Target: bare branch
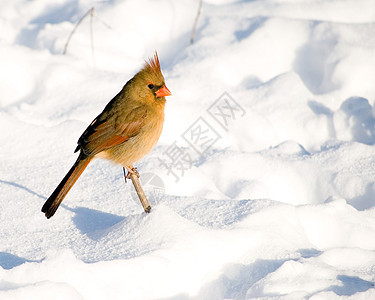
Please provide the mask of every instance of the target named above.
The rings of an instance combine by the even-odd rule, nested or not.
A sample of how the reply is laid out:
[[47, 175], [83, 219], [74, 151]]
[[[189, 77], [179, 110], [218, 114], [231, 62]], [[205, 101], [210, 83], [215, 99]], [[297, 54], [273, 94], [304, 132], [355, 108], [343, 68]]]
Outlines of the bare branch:
[[94, 68], [96, 67], [95, 56], [94, 51], [94, 47], [93, 32], [93, 28], [94, 6], [90, 11], [90, 32], [91, 48], [93, 64]]
[[129, 176], [132, 181], [133, 184], [140, 200], [145, 212], [148, 213], [151, 211], [151, 207], [142, 188], [141, 184], [137, 175], [138, 174], [133, 173], [129, 173]]
[[201, 12], [202, 4], [203, 0], [199, 0], [199, 4], [196, 17], [194, 23], [192, 32], [190, 42], [190, 44], [193, 44], [194, 42], [196, 29], [198, 22], [199, 17]]
[[71, 39], [73, 35], [77, 29], [78, 27], [87, 16], [90, 15], [92, 17], [94, 11], [94, 7], [92, 7], [85, 13], [77, 23], [70, 34], [64, 47], [63, 54], [65, 55], [67, 52], [68, 47]]

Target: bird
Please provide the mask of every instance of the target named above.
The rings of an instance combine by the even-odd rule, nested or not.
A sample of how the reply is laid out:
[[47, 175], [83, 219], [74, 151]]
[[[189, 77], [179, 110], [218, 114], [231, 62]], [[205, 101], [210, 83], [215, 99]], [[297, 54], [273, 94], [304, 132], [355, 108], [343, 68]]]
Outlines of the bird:
[[133, 165], [151, 151], [158, 141], [163, 129], [164, 119], [165, 97], [172, 95], [170, 91], [165, 84], [165, 80], [161, 70], [158, 55], [155, 50], [154, 56], [146, 60], [142, 69], [131, 78], [114, 98], [106, 105], [104, 109], [90, 124], [79, 138], [74, 153], [79, 152], [77, 160], [44, 204], [41, 210], [48, 219], [53, 216], [61, 203], [90, 162], [95, 158], [100, 158], [109, 160], [124, 167], [128, 171], [128, 175], [134, 174], [139, 177], [139, 173]]

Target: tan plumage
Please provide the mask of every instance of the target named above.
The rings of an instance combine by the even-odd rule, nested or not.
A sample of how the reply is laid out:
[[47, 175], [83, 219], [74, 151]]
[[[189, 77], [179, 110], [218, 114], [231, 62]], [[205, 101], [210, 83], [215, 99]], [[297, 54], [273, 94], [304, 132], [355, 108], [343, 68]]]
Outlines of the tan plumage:
[[97, 116], [87, 128], [78, 140], [78, 145], [75, 152], [80, 151], [78, 159], [46, 202], [42, 208], [47, 218], [53, 216], [62, 201], [92, 159], [98, 157], [107, 159], [123, 166], [131, 172], [134, 163], [150, 152], [157, 142], [161, 134], [164, 121], [165, 96], [171, 95], [170, 91], [166, 88], [157, 53], [155, 53], [154, 57], [147, 62], [142, 70], [126, 83], [122, 90], [107, 104], [102, 113]]

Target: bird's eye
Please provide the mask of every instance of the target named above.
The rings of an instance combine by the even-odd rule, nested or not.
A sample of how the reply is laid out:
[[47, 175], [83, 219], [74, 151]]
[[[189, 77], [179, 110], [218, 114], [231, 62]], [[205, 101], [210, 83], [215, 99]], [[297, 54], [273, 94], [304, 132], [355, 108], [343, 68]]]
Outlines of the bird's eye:
[[153, 89], [154, 87], [154, 85], [153, 84], [149, 84], [148, 87], [149, 89]]

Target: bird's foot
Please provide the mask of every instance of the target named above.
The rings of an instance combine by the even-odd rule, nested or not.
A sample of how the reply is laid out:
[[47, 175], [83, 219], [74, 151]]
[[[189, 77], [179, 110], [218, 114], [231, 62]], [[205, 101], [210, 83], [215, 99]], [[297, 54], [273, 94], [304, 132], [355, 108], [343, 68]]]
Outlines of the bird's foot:
[[[126, 183], [128, 178], [129, 180], [131, 175], [136, 175], [139, 179], [140, 175], [139, 172], [138, 172], [136, 167], [131, 167], [131, 168], [126, 166], [122, 169], [124, 169], [124, 175], [125, 181]], [[125, 168], [128, 172], [125, 176]]]
[[134, 167], [129, 170], [128, 169], [127, 179], [128, 177], [129, 179], [132, 174], [136, 175], [139, 179], [140, 176], [139, 171], [138, 173], [137, 168]]

